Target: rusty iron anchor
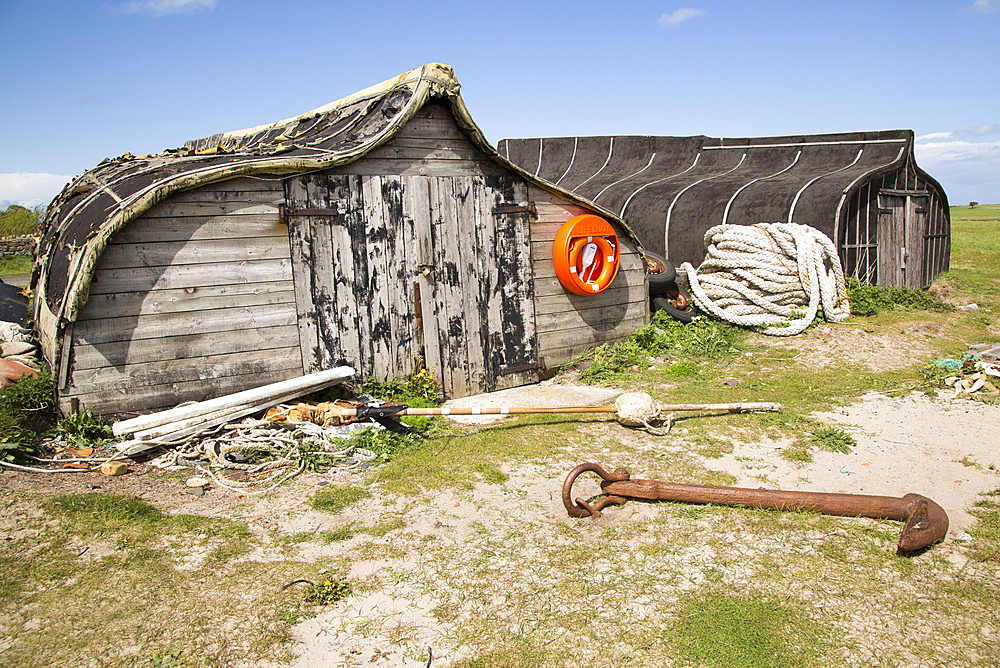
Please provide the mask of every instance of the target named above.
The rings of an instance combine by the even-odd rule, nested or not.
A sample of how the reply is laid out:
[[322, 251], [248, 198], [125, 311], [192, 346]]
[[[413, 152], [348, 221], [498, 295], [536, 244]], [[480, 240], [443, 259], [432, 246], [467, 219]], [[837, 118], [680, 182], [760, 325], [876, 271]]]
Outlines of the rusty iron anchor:
[[[572, 517], [599, 517], [606, 506], [622, 504], [629, 498], [795, 511], [804, 511], [846, 517], [863, 517], [904, 522], [898, 544], [897, 553], [904, 554], [922, 550], [944, 539], [949, 525], [947, 514], [939, 504], [922, 495], [910, 493], [900, 498], [883, 496], [820, 492], [774, 490], [716, 486], [678, 484], [653, 480], [631, 479], [627, 470], [621, 467], [610, 473], [597, 464], [588, 462], [578, 465], [567, 475], [562, 488], [562, 502]], [[590, 470], [602, 478], [600, 485], [604, 496], [591, 503], [582, 499], [572, 500], [572, 486], [579, 475]]]

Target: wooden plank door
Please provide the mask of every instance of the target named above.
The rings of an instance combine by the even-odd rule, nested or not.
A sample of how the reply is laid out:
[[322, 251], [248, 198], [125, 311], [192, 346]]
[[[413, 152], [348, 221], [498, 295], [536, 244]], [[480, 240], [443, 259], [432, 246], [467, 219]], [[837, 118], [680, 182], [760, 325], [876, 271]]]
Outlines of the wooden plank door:
[[922, 289], [925, 259], [925, 240], [927, 236], [929, 204], [929, 196], [908, 195], [906, 199], [905, 226], [904, 281], [906, 287], [912, 289]]
[[399, 177], [316, 174], [291, 177], [284, 182], [303, 367], [307, 372], [345, 364], [355, 367], [359, 380], [374, 376], [381, 381], [411, 373], [420, 356], [419, 335], [413, 324], [409, 272], [413, 262], [407, 255], [414, 242], [413, 220], [404, 216], [403, 189]]
[[426, 366], [438, 373], [446, 396], [456, 397], [518, 386], [539, 380], [530, 255], [530, 220], [527, 211], [502, 212], [507, 207], [527, 206], [527, 183], [514, 175], [493, 176], [471, 175], [443, 177], [408, 177], [412, 194], [419, 261], [416, 284], [419, 295]]
[[436, 373], [446, 397], [457, 397], [535, 382], [538, 378], [531, 270], [528, 212], [494, 215], [494, 208], [527, 205], [527, 184], [514, 175], [444, 177], [310, 174], [286, 179], [286, 198], [303, 366], [310, 371], [347, 363], [356, 369], [358, 378], [376, 377], [380, 381], [409, 374], [422, 364]]
[[904, 283], [904, 260], [905, 250], [904, 241], [906, 197], [879, 193], [878, 198], [878, 285], [886, 287], [902, 287]]
[[892, 191], [879, 193], [878, 260], [878, 284], [887, 287], [923, 288], [924, 249], [927, 232], [929, 197], [921, 192]]

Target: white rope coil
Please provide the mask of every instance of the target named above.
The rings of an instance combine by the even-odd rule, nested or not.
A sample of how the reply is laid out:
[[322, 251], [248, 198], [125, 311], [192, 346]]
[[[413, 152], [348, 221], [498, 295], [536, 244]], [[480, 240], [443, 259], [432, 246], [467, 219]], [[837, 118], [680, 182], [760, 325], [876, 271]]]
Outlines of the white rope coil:
[[804, 331], [816, 317], [820, 304], [827, 320], [840, 323], [851, 315], [840, 259], [831, 240], [816, 228], [794, 223], [760, 223], [752, 226], [718, 225], [705, 233], [706, 257], [697, 271], [689, 262], [679, 267], [687, 273], [693, 299], [703, 311], [737, 325], [762, 328], [763, 333], [778, 336], [791, 336]]

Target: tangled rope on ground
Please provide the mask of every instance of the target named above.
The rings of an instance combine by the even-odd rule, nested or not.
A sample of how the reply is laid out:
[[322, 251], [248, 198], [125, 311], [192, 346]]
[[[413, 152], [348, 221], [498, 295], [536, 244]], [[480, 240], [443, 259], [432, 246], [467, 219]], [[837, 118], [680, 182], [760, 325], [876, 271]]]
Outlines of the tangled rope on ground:
[[697, 270], [688, 262], [679, 267], [686, 272], [694, 301], [704, 311], [736, 325], [762, 328], [763, 333], [778, 336], [791, 336], [804, 331], [816, 317], [821, 304], [826, 320], [840, 322], [851, 316], [841, 263], [833, 242], [816, 228], [793, 223], [760, 223], [752, 226], [718, 225], [705, 233], [706, 258]]
[[[322, 456], [330, 468], [350, 469], [363, 468], [378, 457], [376, 453], [349, 443], [338, 449], [330, 446], [351, 432], [371, 425], [357, 423], [352, 427], [337, 427], [325, 428], [309, 423], [297, 423], [281, 426], [268, 421], [248, 418], [237, 424], [224, 424], [172, 446], [170, 451], [150, 462], [154, 466], [168, 470], [197, 469], [220, 487], [245, 494], [265, 493], [304, 472], [307, 468], [306, 455]], [[231, 475], [237, 472], [240, 477], [236, 479]], [[230, 473], [220, 475], [220, 470]], [[256, 463], [249, 463], [252, 456]]]

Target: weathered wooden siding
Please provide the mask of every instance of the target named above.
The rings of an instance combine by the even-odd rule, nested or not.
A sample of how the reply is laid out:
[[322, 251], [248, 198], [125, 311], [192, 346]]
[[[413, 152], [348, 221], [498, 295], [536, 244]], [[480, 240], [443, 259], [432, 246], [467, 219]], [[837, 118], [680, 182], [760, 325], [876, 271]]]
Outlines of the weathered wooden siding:
[[911, 163], [904, 168], [895, 170], [858, 185], [850, 194], [840, 227], [840, 251], [845, 273], [864, 282], [883, 286], [928, 289], [937, 276], [948, 270], [950, 261], [950, 213], [936, 185], [921, 178]]
[[60, 394], [60, 408], [68, 409], [74, 401], [104, 416], [169, 407], [184, 401], [203, 399], [302, 374], [287, 230], [279, 221], [278, 206], [284, 197], [280, 180], [247, 178], [221, 182], [176, 195], [159, 204], [117, 233], [98, 263], [88, 302], [69, 332], [71, 369]]
[[[482, 154], [459, 129], [445, 105], [428, 104], [390, 142], [355, 162], [315, 175], [289, 178], [289, 206], [296, 208], [340, 208], [343, 213], [292, 221], [293, 257], [314, 255], [311, 268], [296, 267], [296, 288], [300, 298], [300, 324], [305, 368], [344, 362], [357, 366], [360, 376], [387, 377], [409, 373], [416, 358], [440, 374], [447, 396], [459, 396], [526, 384], [539, 378], [535, 369], [511, 373], [511, 369], [540, 362], [552, 370], [589, 347], [625, 338], [649, 319], [643, 260], [622, 230], [622, 266], [615, 284], [601, 296], [583, 297], [569, 293], [558, 282], [552, 264], [552, 244], [560, 225], [585, 209], [518, 178]], [[493, 216], [490, 209], [501, 203], [522, 205], [534, 201], [539, 217], [532, 221], [527, 213]], [[324, 267], [322, 277], [314, 267]]]
[[604, 343], [628, 338], [634, 330], [649, 321], [649, 307], [644, 258], [623, 230], [617, 230], [622, 243], [619, 273], [610, 287], [599, 295], [583, 296], [571, 293], [563, 287], [556, 276], [552, 261], [554, 241], [560, 227], [572, 217], [590, 211], [532, 185], [527, 196], [535, 203], [539, 218], [531, 224], [532, 266], [534, 281], [536, 322], [539, 344], [539, 355], [543, 357], [547, 368], [555, 369], [586, 349]]
[[290, 224], [303, 363], [307, 370], [345, 362], [357, 368], [359, 377], [387, 378], [411, 373], [418, 363], [437, 373], [446, 396], [455, 397], [520, 385], [537, 379], [537, 369], [511, 371], [537, 361], [527, 213], [493, 215], [498, 204], [527, 205], [527, 183], [488, 160], [464, 137], [444, 105], [427, 105], [392, 141], [351, 164], [321, 173], [287, 178], [286, 193], [289, 209], [327, 209], [328, 215], [291, 215]]

